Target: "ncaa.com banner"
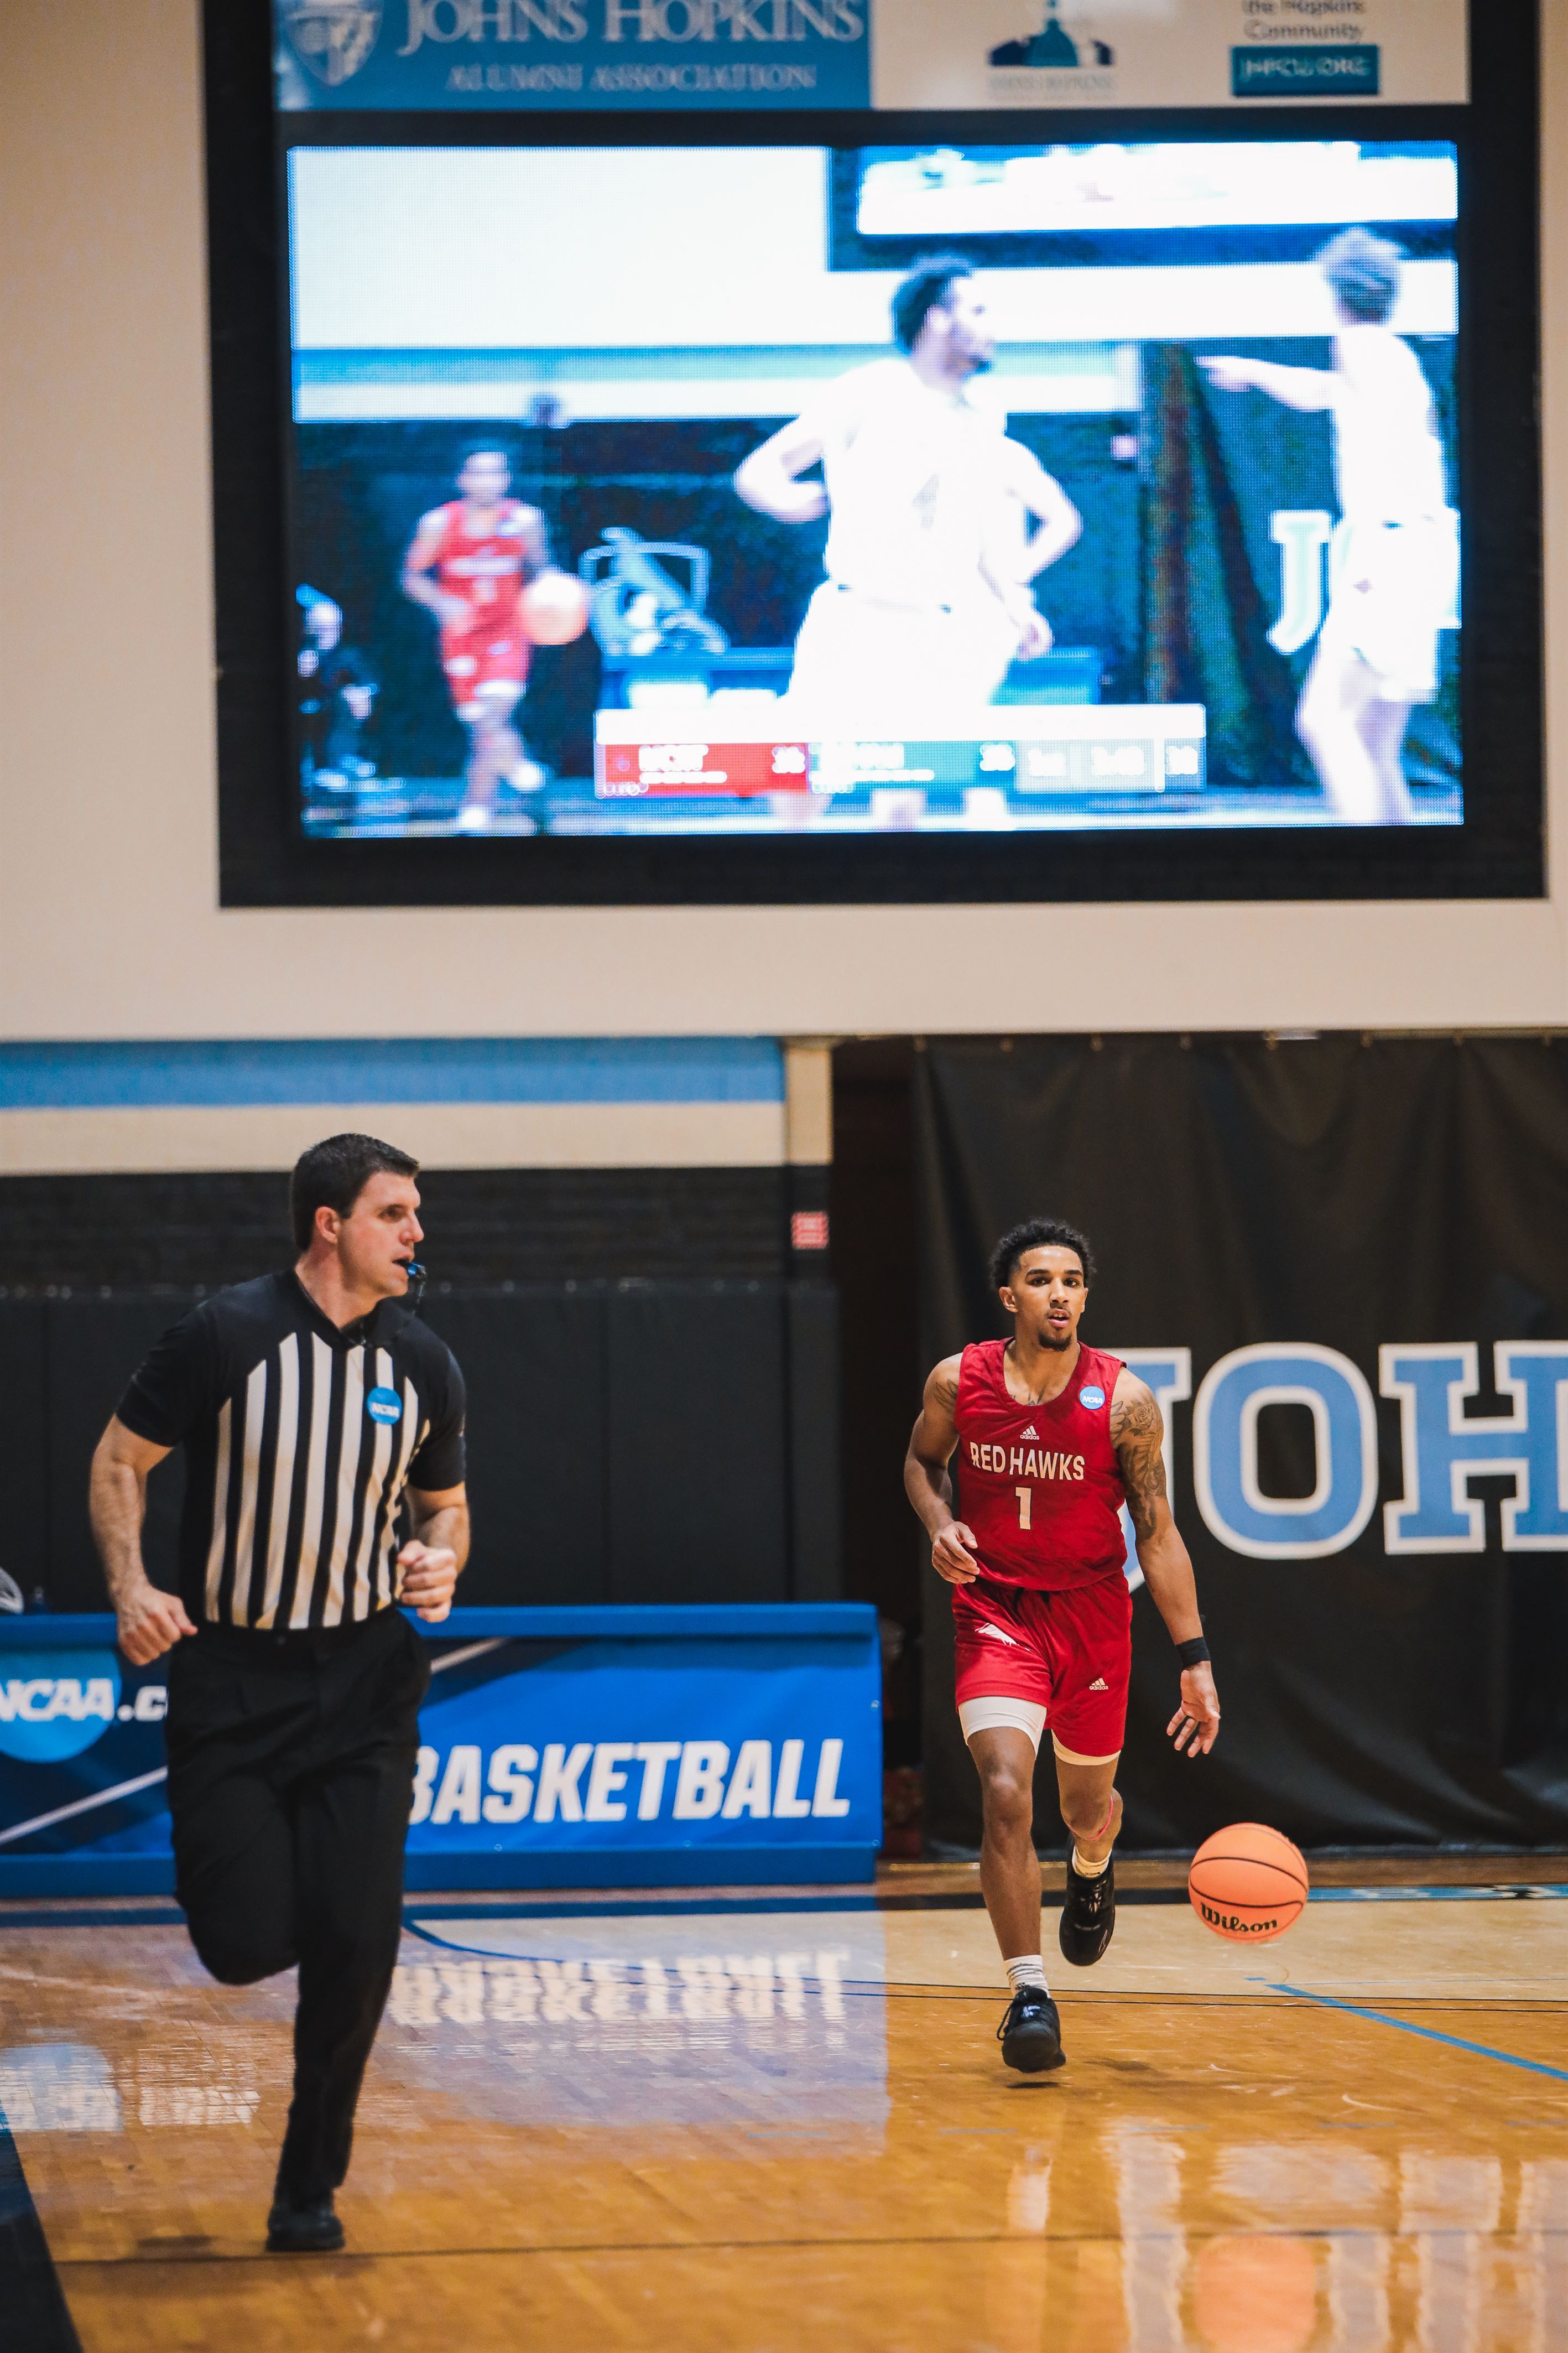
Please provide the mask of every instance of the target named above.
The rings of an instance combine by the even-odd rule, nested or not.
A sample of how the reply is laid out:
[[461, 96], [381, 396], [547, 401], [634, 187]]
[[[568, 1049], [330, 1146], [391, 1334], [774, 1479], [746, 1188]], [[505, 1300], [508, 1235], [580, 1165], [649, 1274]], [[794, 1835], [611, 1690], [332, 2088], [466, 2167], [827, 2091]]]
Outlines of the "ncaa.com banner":
[[[432, 1654], [408, 1844], [408, 1884], [414, 1888], [849, 1881], [870, 1879], [881, 1834], [879, 1661], [875, 1611], [864, 1604], [457, 1611], [440, 1629], [423, 1629]], [[132, 1670], [116, 1651], [111, 1617], [0, 1619], [0, 1894], [166, 1892], [174, 1887], [162, 1726], [167, 1703], [163, 1665]]]
[[1468, 94], [1466, 0], [968, 0], [959, 8], [947, 0], [276, 0], [278, 107], [284, 111], [673, 108], [686, 109], [1169, 108], [1326, 100], [1418, 104], [1465, 103]]

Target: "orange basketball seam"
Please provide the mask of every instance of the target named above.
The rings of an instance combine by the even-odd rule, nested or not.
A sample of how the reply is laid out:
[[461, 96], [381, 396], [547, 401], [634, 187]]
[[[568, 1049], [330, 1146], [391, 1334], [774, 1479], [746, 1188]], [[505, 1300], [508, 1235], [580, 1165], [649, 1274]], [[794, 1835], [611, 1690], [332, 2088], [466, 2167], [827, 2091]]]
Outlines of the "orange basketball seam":
[[1310, 1880], [1290, 1871], [1285, 1865], [1252, 1856], [1223, 1853], [1195, 1856], [1189, 1877], [1201, 1866], [1205, 1867], [1214, 1864], [1235, 1864], [1249, 1870], [1274, 1872], [1294, 1884], [1306, 1889], [1310, 1887]]

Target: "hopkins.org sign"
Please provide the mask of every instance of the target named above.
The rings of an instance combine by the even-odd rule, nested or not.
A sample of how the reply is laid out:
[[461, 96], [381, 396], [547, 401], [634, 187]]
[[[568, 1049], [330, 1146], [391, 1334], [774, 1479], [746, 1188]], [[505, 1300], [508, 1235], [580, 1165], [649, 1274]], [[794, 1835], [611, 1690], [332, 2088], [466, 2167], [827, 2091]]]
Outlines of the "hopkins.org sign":
[[276, 0], [278, 102], [280, 110], [403, 110], [868, 108], [870, 102], [868, 0]]
[[[464, 1610], [423, 1633], [432, 1655], [408, 1843], [407, 1883], [416, 1888], [869, 1880], [881, 1834], [880, 1664], [875, 1611], [864, 1604], [805, 1605]], [[166, 1704], [164, 1667], [126, 1668], [114, 1651], [112, 1619], [0, 1619], [0, 1893], [65, 1894], [169, 1890], [174, 1885], [161, 1725]]]

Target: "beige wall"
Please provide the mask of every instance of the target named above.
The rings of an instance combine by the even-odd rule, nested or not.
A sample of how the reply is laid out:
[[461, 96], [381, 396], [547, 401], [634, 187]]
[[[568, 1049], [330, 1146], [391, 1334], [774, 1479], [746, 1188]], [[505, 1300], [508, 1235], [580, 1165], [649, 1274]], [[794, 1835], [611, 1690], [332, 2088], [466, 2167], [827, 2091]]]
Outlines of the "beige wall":
[[[200, 131], [195, 0], [6, 0], [0, 158], [0, 1037], [45, 1038], [346, 1034], [398, 1031], [432, 1034], [791, 1033], [1105, 1028], [1530, 1026], [1568, 1024], [1567, 879], [1560, 825], [1550, 904], [616, 911], [219, 912], [216, 896]], [[1568, 495], [1568, 136], [1546, 139], [1548, 510], [1554, 519]], [[1550, 630], [1553, 813], [1568, 795], [1568, 655]], [[1548, 5], [1548, 121], [1568, 125], [1568, 5]], [[1549, 533], [1550, 611], [1568, 613], [1568, 533]], [[364, 985], [377, 966], [405, 981], [384, 994]], [[1485, 794], [1485, 762], [1472, 758], [1468, 788]]]

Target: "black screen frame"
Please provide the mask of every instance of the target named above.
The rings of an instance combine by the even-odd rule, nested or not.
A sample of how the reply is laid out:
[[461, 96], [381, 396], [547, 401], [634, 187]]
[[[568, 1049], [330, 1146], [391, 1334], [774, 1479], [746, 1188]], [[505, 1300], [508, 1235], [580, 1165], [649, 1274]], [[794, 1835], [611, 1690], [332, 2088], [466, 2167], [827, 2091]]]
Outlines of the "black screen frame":
[[[1544, 654], [1540, 382], [1539, 54], [1536, 0], [1491, 0], [1481, 39], [1472, 20], [1470, 106], [924, 113], [461, 113], [274, 115], [268, 0], [205, 0], [220, 892], [222, 906], [826, 904], [1499, 899], [1544, 897]], [[295, 620], [284, 522], [291, 417], [285, 153], [291, 145], [893, 145], [948, 142], [1081, 141], [1090, 121], [1098, 139], [1311, 137], [1451, 139], [1460, 157], [1460, 493], [1466, 588], [1461, 695], [1466, 818], [1462, 827], [960, 835], [566, 838], [346, 841], [304, 836], [289, 717]]]

